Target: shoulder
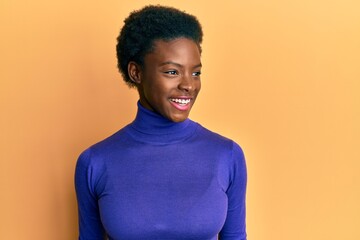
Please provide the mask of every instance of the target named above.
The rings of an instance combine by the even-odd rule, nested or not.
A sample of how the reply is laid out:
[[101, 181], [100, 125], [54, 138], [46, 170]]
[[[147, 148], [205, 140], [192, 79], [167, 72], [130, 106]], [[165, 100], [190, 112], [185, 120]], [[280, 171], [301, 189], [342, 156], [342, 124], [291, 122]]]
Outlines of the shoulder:
[[233, 150], [242, 152], [240, 145], [233, 140], [227, 137], [208, 129], [208, 128], [205, 127], [198, 123], [198, 139], [203, 140], [201, 141], [206, 141], [210, 143], [214, 143], [222, 147], [224, 147], [231, 151], [233, 151]]
[[218, 164], [218, 181], [221, 187], [226, 191], [232, 183], [238, 181], [242, 183], [242, 184], [246, 184], [247, 173], [244, 153], [242, 149], [238, 143], [233, 140], [229, 138], [212, 131], [204, 127], [200, 125], [198, 133], [199, 142], [203, 142], [206, 150], [204, 154], [208, 156], [209, 159], [217, 159], [216, 161]]
[[113, 150], [118, 148], [118, 145], [123, 145], [127, 143], [129, 136], [126, 134], [128, 126], [127, 126], [109, 136], [102, 140], [90, 146], [83, 151], [79, 156], [76, 164], [80, 167], [88, 167], [101, 168], [104, 163], [104, 159], [106, 159], [107, 155], [113, 151]]
[[199, 144], [203, 146], [207, 149], [208, 154], [215, 154], [219, 157], [219, 154], [226, 159], [227, 164], [238, 164], [235, 162], [244, 162], [244, 154], [242, 149], [238, 143], [231, 139], [210, 130], [197, 123], [198, 125], [198, 130], [196, 136], [193, 140], [195, 145]]
[[126, 127], [108, 137], [92, 145], [83, 151], [79, 156], [76, 163], [75, 172], [75, 184], [77, 189], [88, 189], [94, 197], [100, 196], [103, 191], [108, 174], [109, 164], [109, 157], [118, 147], [122, 142], [126, 142], [127, 134], [125, 133]]

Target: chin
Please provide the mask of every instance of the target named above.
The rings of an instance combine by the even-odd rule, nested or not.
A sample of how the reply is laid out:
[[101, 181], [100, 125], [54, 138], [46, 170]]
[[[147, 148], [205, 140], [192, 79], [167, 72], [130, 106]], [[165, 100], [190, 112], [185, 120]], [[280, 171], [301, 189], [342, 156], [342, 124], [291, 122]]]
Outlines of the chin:
[[188, 117], [188, 115], [185, 115], [181, 116], [173, 116], [168, 119], [172, 121], [175, 122], [181, 122], [185, 121]]
[[174, 122], [179, 123], [185, 121], [187, 118], [183, 119], [179, 119], [171, 120]]

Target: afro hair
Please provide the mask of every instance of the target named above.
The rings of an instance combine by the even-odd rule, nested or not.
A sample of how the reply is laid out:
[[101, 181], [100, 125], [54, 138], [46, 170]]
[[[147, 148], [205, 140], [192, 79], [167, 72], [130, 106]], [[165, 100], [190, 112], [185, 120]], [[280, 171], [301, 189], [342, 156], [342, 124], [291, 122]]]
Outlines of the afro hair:
[[200, 52], [203, 34], [201, 25], [195, 16], [189, 14], [172, 7], [158, 6], [150, 5], [136, 11], [131, 12], [129, 16], [124, 21], [125, 24], [117, 38], [117, 43], [116, 48], [118, 64], [117, 64], [125, 82], [131, 87], [135, 87], [128, 74], [128, 62], [133, 61], [143, 67], [145, 55], [153, 50], [155, 40], [171, 41], [177, 38], [184, 37], [192, 40], [199, 46]]

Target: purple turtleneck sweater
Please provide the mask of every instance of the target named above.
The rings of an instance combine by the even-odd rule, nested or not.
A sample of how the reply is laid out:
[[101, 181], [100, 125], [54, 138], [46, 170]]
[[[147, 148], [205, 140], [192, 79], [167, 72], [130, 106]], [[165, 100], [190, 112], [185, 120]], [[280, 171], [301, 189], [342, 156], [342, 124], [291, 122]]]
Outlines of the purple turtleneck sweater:
[[240, 147], [234, 142], [208, 130], [189, 119], [179, 123], [174, 123], [158, 114], [143, 108], [138, 102], [138, 114], [133, 122], [106, 139], [90, 147], [81, 154], [76, 165], [75, 182], [79, 214], [79, 240], [102, 240], [107, 238], [111, 240], [175, 240], [179, 239], [210, 240], [220, 239], [225, 240], [246, 240], [245, 217], [246, 167], [243, 153]]

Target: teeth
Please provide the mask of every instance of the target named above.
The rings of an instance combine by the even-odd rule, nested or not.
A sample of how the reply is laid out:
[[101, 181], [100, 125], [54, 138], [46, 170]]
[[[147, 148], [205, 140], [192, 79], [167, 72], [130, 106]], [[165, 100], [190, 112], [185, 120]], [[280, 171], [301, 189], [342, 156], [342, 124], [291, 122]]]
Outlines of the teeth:
[[181, 104], [185, 105], [189, 103], [191, 100], [189, 99], [177, 99], [173, 98], [169, 100], [171, 100], [171, 101]]

